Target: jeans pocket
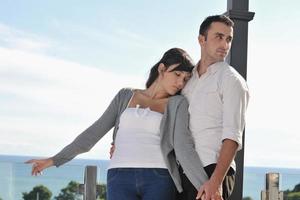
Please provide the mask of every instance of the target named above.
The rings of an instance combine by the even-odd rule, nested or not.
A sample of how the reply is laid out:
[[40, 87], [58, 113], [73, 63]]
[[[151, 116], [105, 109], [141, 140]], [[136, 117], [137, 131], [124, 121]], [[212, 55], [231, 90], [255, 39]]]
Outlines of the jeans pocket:
[[114, 169], [109, 169], [107, 173], [107, 182], [111, 182], [112, 181], [117, 177], [118, 173], [119, 170], [116, 168], [112, 168]]
[[152, 170], [155, 176], [159, 177], [160, 178], [171, 178], [171, 177], [167, 169], [156, 168], [152, 169]]

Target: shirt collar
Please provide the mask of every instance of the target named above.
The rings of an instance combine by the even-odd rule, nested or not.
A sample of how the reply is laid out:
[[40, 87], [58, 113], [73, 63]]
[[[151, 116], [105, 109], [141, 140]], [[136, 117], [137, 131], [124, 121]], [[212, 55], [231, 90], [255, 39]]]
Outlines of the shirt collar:
[[[218, 62], [211, 64], [208, 68], [206, 73], [210, 74], [214, 74], [215, 73], [219, 70], [225, 65], [229, 65], [225, 62], [223, 61], [219, 61], [221, 62]], [[200, 61], [195, 65], [195, 66], [192, 72], [194, 76], [196, 73], [197, 77], [199, 77], [198, 70], [197, 72], [198, 65]]]

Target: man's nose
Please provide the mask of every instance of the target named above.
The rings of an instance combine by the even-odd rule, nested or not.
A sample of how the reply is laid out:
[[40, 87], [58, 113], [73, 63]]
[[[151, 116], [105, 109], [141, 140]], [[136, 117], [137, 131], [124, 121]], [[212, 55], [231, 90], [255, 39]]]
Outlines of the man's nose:
[[225, 39], [223, 40], [222, 41], [222, 48], [225, 48], [223, 49], [228, 50], [230, 47], [230, 42], [229, 42]]

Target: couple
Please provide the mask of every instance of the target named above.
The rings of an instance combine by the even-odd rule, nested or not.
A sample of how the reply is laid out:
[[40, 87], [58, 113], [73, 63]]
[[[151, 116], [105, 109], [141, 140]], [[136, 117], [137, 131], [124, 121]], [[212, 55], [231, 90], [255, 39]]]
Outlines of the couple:
[[109, 167], [107, 178], [107, 200], [151, 200], [170, 200], [177, 199], [185, 200], [200, 199], [211, 200], [228, 199], [233, 189], [234, 184], [235, 168], [234, 158], [238, 150], [242, 148], [242, 136], [245, 120], [245, 113], [249, 96], [245, 80], [229, 65], [224, 60], [230, 49], [233, 36], [233, 23], [228, 17], [221, 15], [207, 17], [201, 25], [198, 39], [201, 49], [201, 60], [194, 66], [188, 54], [180, 48], [173, 48], [164, 53], [163, 57], [152, 67], [146, 85], [146, 89], [123, 89], [119, 91], [101, 117], [92, 125], [77, 137], [74, 141], [53, 157], [45, 159], [35, 159], [26, 162], [33, 164], [32, 174], [37, 175], [43, 170], [53, 165], [57, 167], [69, 161], [79, 154], [90, 150], [110, 129], [114, 127], [113, 137], [115, 149]]

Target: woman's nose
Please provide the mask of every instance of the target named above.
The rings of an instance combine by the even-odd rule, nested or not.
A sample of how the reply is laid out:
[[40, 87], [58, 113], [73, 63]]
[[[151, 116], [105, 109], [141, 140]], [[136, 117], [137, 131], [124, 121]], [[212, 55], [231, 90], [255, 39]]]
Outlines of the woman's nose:
[[177, 82], [177, 85], [179, 89], [182, 89], [184, 86], [184, 79], [180, 78], [179, 78]]

